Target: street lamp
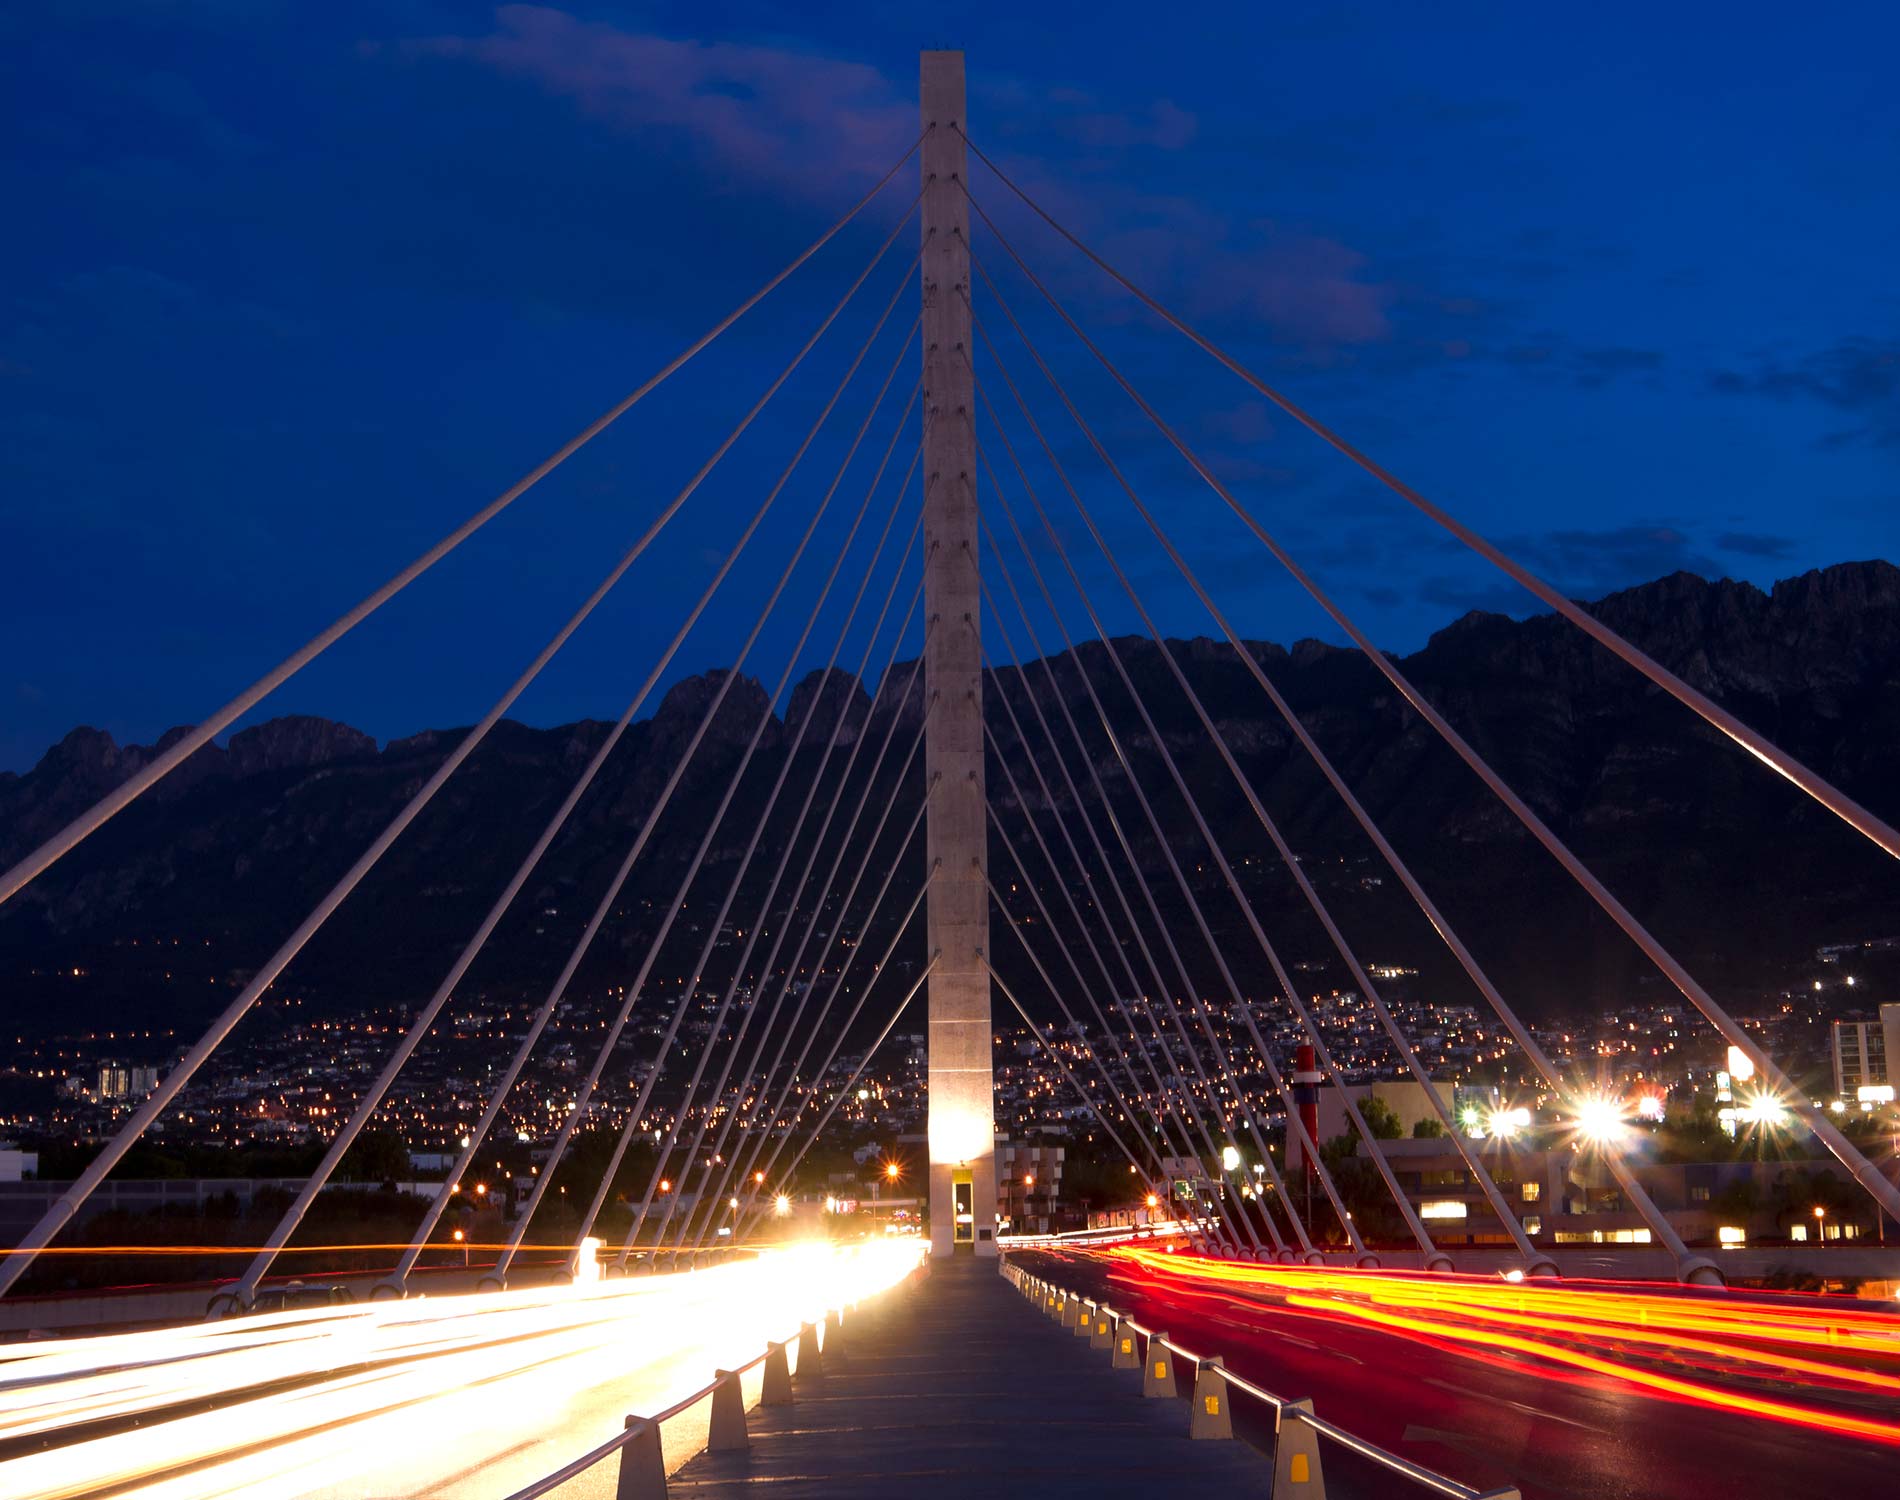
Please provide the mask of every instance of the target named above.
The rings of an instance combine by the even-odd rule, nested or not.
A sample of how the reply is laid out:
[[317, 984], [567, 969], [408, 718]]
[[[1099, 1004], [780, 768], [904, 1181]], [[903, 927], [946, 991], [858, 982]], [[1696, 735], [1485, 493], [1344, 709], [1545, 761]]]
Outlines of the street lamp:
[[463, 1262], [465, 1269], [469, 1264], [469, 1252], [465, 1234], [461, 1228], [453, 1229], [452, 1236], [453, 1241], [462, 1246], [463, 1252]]
[[1824, 1206], [1814, 1205], [1813, 1214], [1816, 1220], [1816, 1227], [1817, 1239], [1823, 1248], [1825, 1244], [1825, 1224], [1826, 1210]]
[[1590, 1145], [1607, 1146], [1618, 1143], [1627, 1132], [1627, 1124], [1620, 1102], [1606, 1095], [1597, 1094], [1587, 1096], [1577, 1101], [1574, 1125], [1578, 1134]]

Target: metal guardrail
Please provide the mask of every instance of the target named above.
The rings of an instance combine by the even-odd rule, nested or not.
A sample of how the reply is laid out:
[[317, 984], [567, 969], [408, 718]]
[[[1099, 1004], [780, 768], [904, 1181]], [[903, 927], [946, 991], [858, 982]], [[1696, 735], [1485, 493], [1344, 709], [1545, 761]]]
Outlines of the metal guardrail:
[[[739, 1451], [750, 1447], [741, 1379], [762, 1364], [765, 1368], [761, 1406], [791, 1405], [794, 1401], [793, 1369], [786, 1352], [793, 1340], [769, 1341], [764, 1351], [736, 1369], [715, 1371], [715, 1379], [661, 1411], [647, 1416], [629, 1415], [620, 1434], [533, 1483], [508, 1495], [504, 1500], [537, 1500], [618, 1454], [620, 1465], [615, 1491], [616, 1500], [664, 1500], [667, 1490], [661, 1426], [710, 1398], [712, 1402], [706, 1451]], [[817, 1322], [803, 1322], [795, 1336], [799, 1350], [796, 1373], [800, 1386], [823, 1376], [823, 1357]], [[841, 1328], [842, 1308], [829, 1309], [825, 1318], [826, 1344], [831, 1343]]]
[[1108, 1226], [1052, 1233], [999, 1235], [996, 1242], [1002, 1251], [1042, 1248], [1049, 1246], [1067, 1246], [1114, 1243], [1191, 1235], [1199, 1228], [1205, 1232], [1208, 1222], [1191, 1220], [1166, 1220], [1149, 1224]]
[[[1025, 1295], [1064, 1325], [1090, 1337], [1092, 1347], [1108, 1347], [1115, 1368], [1142, 1368], [1144, 1396], [1176, 1396], [1174, 1358], [1191, 1363], [1196, 1373], [1189, 1432], [1196, 1437], [1233, 1437], [1227, 1394], [1236, 1390], [1273, 1409], [1275, 1415], [1274, 1500], [1324, 1500], [1325, 1492], [1317, 1439], [1328, 1439], [1429, 1492], [1457, 1500], [1521, 1500], [1515, 1487], [1481, 1492], [1382, 1448], [1317, 1415], [1310, 1400], [1284, 1397], [1226, 1368], [1219, 1359], [1203, 1356], [1107, 1305], [1080, 1296], [1004, 1261], [1001, 1272]], [[1135, 1348], [1136, 1338], [1144, 1343], [1139, 1354]]]

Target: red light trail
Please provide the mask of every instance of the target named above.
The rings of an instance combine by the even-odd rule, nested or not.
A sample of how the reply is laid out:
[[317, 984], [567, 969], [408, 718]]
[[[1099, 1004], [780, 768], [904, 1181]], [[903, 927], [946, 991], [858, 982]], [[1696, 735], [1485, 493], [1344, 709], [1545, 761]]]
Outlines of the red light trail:
[[1237, 1263], [1133, 1247], [1104, 1251], [1112, 1271], [1149, 1283], [1184, 1284], [1204, 1293], [1218, 1289], [1232, 1302], [1285, 1307], [1301, 1314], [1423, 1338], [1476, 1355], [1505, 1351], [1629, 1384], [1670, 1399], [1900, 1447], [1900, 1422], [1738, 1389], [1656, 1367], [1665, 1364], [1713, 1373], [1740, 1364], [1742, 1378], [1786, 1380], [1793, 1376], [1814, 1387], [1852, 1398], [1900, 1397], [1900, 1316], [1791, 1297], [1751, 1298], [1744, 1294], [1630, 1290], [1626, 1285], [1540, 1283]]

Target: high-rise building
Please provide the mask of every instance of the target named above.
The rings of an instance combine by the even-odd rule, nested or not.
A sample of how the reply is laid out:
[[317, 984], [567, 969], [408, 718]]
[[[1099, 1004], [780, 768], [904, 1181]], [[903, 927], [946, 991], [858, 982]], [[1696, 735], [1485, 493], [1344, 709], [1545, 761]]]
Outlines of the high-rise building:
[[1836, 1095], [1846, 1100], [1867, 1100], [1862, 1091], [1893, 1087], [1895, 1080], [1892, 1071], [1893, 1062], [1900, 1057], [1900, 1004], [1882, 1004], [1877, 1020], [1835, 1021], [1832, 1025], [1832, 1055]]
[[97, 1094], [100, 1099], [144, 1098], [157, 1088], [157, 1070], [149, 1066], [131, 1066], [109, 1061], [99, 1066]]

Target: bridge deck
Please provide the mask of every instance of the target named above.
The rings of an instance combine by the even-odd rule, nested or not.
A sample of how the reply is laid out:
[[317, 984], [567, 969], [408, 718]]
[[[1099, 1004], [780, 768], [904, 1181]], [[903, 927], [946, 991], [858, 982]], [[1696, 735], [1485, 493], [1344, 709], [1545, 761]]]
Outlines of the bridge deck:
[[1262, 1490], [1271, 1478], [1266, 1459], [1243, 1443], [1189, 1440], [1187, 1402], [1141, 1399], [1139, 1371], [1111, 1372], [1108, 1354], [1041, 1316], [998, 1274], [994, 1261], [939, 1261], [916, 1289], [887, 1294], [852, 1315], [845, 1327], [843, 1363], [828, 1358], [822, 1390], [800, 1387], [794, 1405], [749, 1412], [749, 1453], [701, 1453], [670, 1480], [669, 1496], [707, 1500], [769, 1493], [776, 1500], [806, 1497], [968, 1497], [972, 1492], [1048, 1496], [1151, 1497], [1196, 1481]]

